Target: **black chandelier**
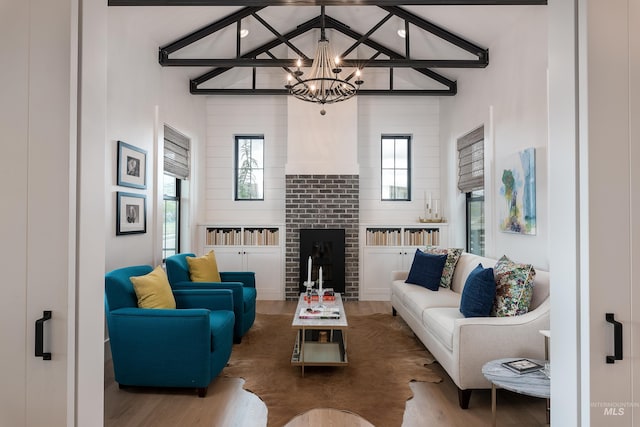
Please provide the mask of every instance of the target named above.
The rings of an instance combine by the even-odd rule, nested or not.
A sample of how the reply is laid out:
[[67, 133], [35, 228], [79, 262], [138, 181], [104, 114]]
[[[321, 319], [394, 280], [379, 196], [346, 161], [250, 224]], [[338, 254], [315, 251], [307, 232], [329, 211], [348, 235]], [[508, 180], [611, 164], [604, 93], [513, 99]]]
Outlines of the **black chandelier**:
[[[321, 36], [308, 78], [302, 79], [301, 60], [298, 59], [296, 71], [290, 72], [287, 77], [287, 83], [285, 87], [293, 96], [304, 101], [318, 103], [322, 105], [343, 101], [353, 97], [363, 82], [360, 68], [343, 80], [340, 76], [342, 70], [339, 66], [340, 58], [333, 56], [328, 40], [325, 35], [325, 19], [324, 6], [321, 6]], [[356, 80], [352, 83], [350, 80], [354, 75]], [[320, 114], [326, 114], [323, 109]]]

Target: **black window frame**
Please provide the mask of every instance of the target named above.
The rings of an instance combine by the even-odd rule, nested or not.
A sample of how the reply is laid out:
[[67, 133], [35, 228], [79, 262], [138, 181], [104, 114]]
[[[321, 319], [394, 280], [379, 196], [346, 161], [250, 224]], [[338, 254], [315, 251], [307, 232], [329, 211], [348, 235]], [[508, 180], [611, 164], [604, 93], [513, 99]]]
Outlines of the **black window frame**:
[[[264, 201], [264, 175], [265, 169], [264, 160], [265, 140], [264, 135], [236, 135], [234, 141], [234, 201]], [[244, 139], [255, 140], [262, 140], [263, 150], [262, 168], [254, 168], [262, 171], [262, 198], [240, 198], [238, 194], [239, 187], [238, 183], [240, 170], [238, 163], [239, 163], [240, 150], [239, 141]]]
[[[477, 190], [473, 192], [469, 192], [465, 193], [465, 205], [466, 213], [465, 217], [466, 227], [466, 251], [480, 256], [484, 256], [486, 247], [485, 243], [486, 235], [485, 201], [484, 189], [480, 190]], [[483, 242], [479, 242], [480, 246], [480, 251], [471, 250], [473, 249], [471, 245], [472, 241], [471, 212], [471, 204], [482, 202], [482, 221], [483, 225], [482, 232], [483, 236], [481, 238]], [[474, 194], [478, 191], [482, 191], [482, 195]]]
[[163, 188], [163, 209], [165, 217], [163, 217], [163, 228], [162, 245], [163, 263], [166, 259], [165, 252], [171, 248], [166, 248], [164, 243], [165, 241], [164, 225], [166, 221], [166, 210], [164, 204], [167, 201], [175, 201], [177, 205], [176, 208], [176, 214], [175, 237], [176, 246], [175, 248], [176, 254], [180, 253], [181, 246], [180, 243], [181, 209], [181, 194], [182, 180], [170, 174], [163, 174], [175, 179], [176, 189], [176, 195], [172, 196], [165, 194]]
[[[381, 164], [380, 162], [380, 174], [381, 182], [380, 193], [381, 201], [385, 202], [390, 201], [392, 202], [397, 201], [412, 201], [412, 150], [411, 148], [412, 144], [412, 136], [409, 134], [381, 134], [380, 155]], [[407, 177], [407, 194], [406, 198], [384, 198], [383, 176], [385, 170], [404, 170], [404, 168], [399, 168], [395, 166], [395, 158], [394, 160], [394, 168], [385, 168], [383, 165], [383, 146], [385, 140], [390, 140], [403, 139], [407, 140], [407, 165], [406, 169]], [[394, 157], [395, 155], [395, 149], [394, 151]]]

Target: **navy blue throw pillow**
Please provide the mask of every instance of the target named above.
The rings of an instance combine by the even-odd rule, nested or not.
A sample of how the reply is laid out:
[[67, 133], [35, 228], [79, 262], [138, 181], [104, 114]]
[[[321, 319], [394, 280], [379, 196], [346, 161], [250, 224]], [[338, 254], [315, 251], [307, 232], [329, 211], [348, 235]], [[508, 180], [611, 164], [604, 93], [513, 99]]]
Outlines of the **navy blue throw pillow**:
[[404, 283], [408, 283], [418, 285], [434, 291], [438, 291], [444, 266], [447, 258], [447, 254], [441, 255], [436, 255], [423, 252], [417, 248], [408, 277]]
[[496, 291], [496, 286], [493, 269], [491, 268], [484, 268], [480, 263], [469, 275], [466, 280], [461, 296], [460, 311], [465, 317], [486, 317], [490, 315], [494, 302]]

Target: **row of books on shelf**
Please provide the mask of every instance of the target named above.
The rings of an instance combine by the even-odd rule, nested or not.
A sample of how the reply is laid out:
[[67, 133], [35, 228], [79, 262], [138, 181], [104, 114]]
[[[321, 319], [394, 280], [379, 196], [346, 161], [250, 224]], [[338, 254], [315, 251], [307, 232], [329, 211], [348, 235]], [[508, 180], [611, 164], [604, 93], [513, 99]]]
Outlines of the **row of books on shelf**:
[[[401, 233], [399, 229], [368, 229], [366, 233], [366, 244], [369, 246], [401, 246]], [[439, 229], [405, 229], [403, 236], [404, 236], [404, 245], [410, 246], [433, 245], [439, 245]]]
[[414, 246], [426, 245], [426, 246], [439, 244], [439, 230], [435, 229], [433, 230], [405, 231], [404, 239], [405, 245]]
[[279, 229], [276, 228], [272, 229], [261, 228], [251, 229], [245, 229], [244, 236], [240, 228], [218, 228], [214, 229], [208, 229], [206, 235], [206, 245], [210, 246], [239, 245], [279, 245]]
[[399, 246], [401, 243], [401, 235], [399, 229], [368, 229], [366, 233], [366, 245], [383, 246]]

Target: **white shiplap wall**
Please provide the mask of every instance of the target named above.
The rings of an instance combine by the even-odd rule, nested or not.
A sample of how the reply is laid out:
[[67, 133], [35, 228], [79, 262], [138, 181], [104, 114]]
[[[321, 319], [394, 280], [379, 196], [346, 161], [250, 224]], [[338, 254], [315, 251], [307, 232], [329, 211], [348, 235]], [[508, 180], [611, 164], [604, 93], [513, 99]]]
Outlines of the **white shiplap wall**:
[[[358, 129], [360, 178], [360, 222], [366, 224], [409, 224], [418, 221], [419, 216], [424, 216], [424, 195], [431, 193], [433, 200], [439, 199], [439, 206], [443, 205], [440, 183], [439, 112], [439, 99], [435, 97], [363, 97], [358, 99], [359, 125]], [[411, 134], [412, 202], [381, 202], [381, 138], [382, 134]]]
[[[235, 97], [218, 96], [207, 97], [207, 135], [205, 167], [206, 173], [203, 223], [270, 224], [284, 224], [285, 181], [284, 168], [286, 160], [287, 106], [287, 97], [267, 96]], [[265, 135], [265, 194], [264, 201], [234, 201], [234, 135], [256, 135]]]
[[[247, 97], [208, 97], [207, 102], [207, 132], [205, 209], [203, 223], [236, 223], [257, 224], [284, 223], [285, 176], [287, 133], [287, 97]], [[419, 217], [424, 215], [424, 199], [430, 192], [434, 200], [438, 199], [440, 207], [444, 206], [440, 185], [441, 167], [439, 137], [439, 100], [435, 97], [362, 97], [357, 98], [358, 106], [358, 158], [360, 178], [360, 222], [367, 224], [404, 224], [417, 222]], [[412, 136], [412, 202], [381, 202], [380, 197], [380, 140], [382, 134], [408, 134]], [[233, 173], [234, 139], [235, 134], [265, 134], [265, 200], [261, 202], [237, 202], [233, 200]]]

